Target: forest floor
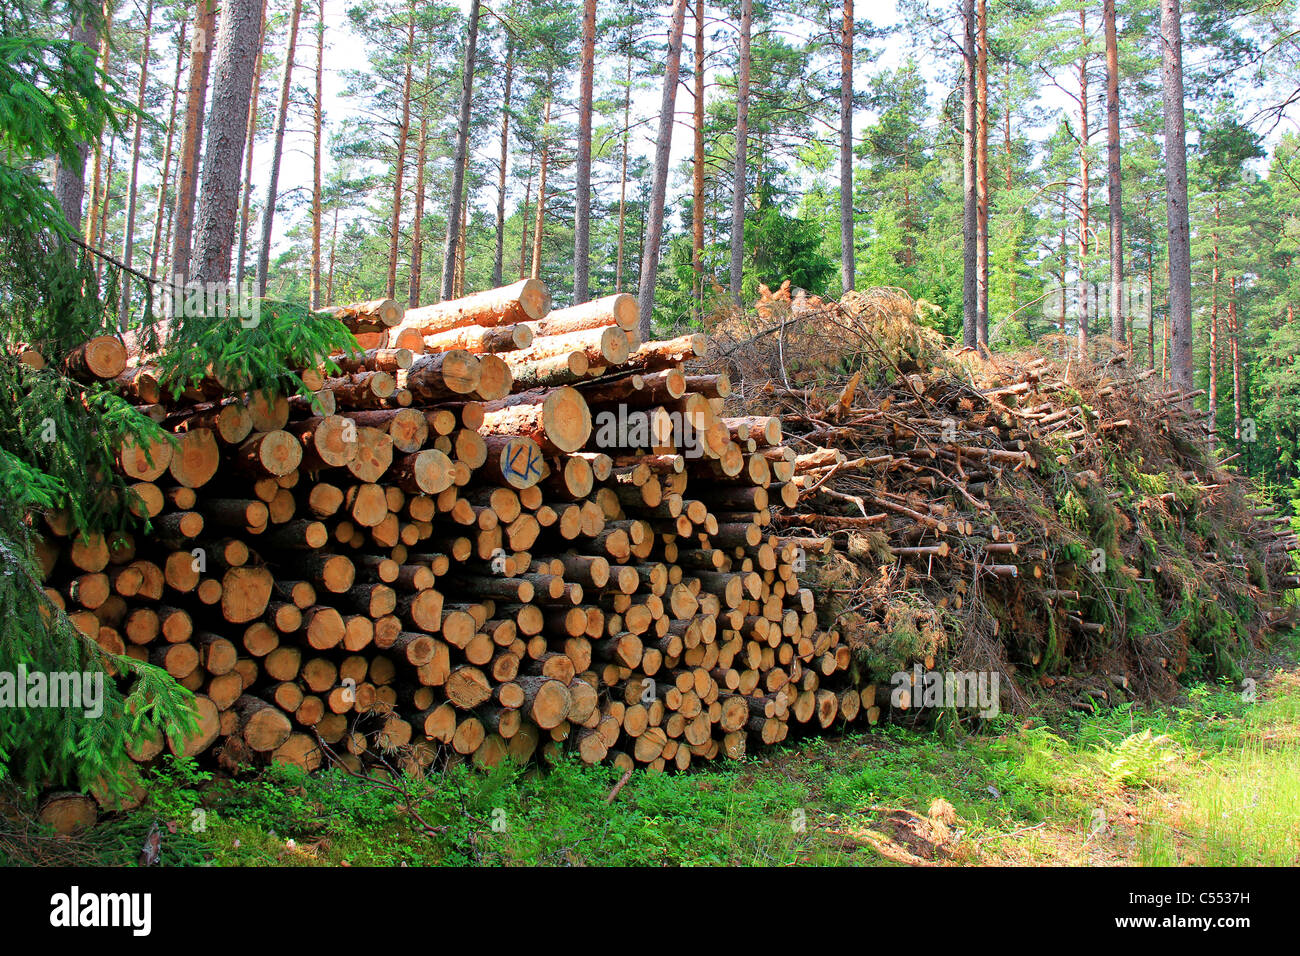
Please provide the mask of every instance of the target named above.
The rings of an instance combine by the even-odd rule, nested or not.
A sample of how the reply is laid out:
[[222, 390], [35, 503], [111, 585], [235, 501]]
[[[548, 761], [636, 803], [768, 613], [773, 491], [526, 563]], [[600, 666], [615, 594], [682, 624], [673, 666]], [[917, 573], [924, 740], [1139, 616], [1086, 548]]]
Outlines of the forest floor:
[[134, 864], [152, 827], [161, 828], [161, 863], [175, 865], [1003, 865], [1298, 865], [1300, 853], [1300, 646], [1294, 634], [1282, 654], [1257, 663], [1254, 695], [1226, 685], [1196, 685], [1168, 707], [1126, 706], [1027, 719], [999, 718], [977, 736], [890, 727], [833, 737], [805, 737], [764, 755], [681, 774], [634, 773], [609, 800], [621, 774], [613, 768], [566, 764], [541, 772], [500, 768], [487, 774], [457, 766], [399, 794], [334, 772], [310, 778], [281, 768], [247, 779], [215, 778], [191, 762], [171, 763], [160, 771], [145, 808], [103, 822], [81, 838], [51, 838], [0, 814], [0, 863]]

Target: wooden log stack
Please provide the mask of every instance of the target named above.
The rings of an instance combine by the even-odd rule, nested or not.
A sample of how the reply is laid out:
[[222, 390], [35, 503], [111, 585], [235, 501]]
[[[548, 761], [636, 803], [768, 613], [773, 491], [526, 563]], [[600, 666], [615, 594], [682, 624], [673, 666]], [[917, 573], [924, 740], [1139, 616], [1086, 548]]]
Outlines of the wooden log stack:
[[529, 281], [404, 313], [391, 299], [333, 309], [366, 348], [325, 368], [297, 370], [314, 398], [231, 391], [216, 383], [174, 401], [148, 383], [148, 358], [135, 356], [132, 372], [103, 363], [125, 394], [152, 408], [173, 441], [121, 450], [120, 469], [132, 484], [147, 533], [73, 538], [65, 514], [45, 515], [41, 551], [49, 598], [107, 651], [157, 663], [195, 693], [200, 728], [185, 739], [149, 741], [131, 754], [144, 764], [164, 753], [210, 754], [229, 769], [281, 760], [313, 770], [332, 757], [356, 770], [373, 761], [418, 772], [440, 761], [552, 760], [569, 750], [586, 762], [675, 769], [783, 740], [794, 724], [820, 728], [878, 714], [870, 695], [850, 682], [850, 653], [837, 630], [819, 628], [813, 596], [797, 579], [805, 551], [829, 546], [811, 531], [774, 532], [771, 507], [797, 505], [796, 456], [783, 446], [779, 419], [724, 417], [727, 375], [687, 375], [682, 362], [705, 353], [703, 335], [643, 344], [635, 338], [635, 301], [623, 294], [553, 312], [546, 287]]

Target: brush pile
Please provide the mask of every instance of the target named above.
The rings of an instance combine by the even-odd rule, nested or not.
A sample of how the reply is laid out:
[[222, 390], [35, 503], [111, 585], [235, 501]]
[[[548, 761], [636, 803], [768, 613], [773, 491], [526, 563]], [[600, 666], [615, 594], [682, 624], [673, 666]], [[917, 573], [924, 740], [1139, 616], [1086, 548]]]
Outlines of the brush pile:
[[[834, 548], [816, 567], [822, 624], [840, 629], [855, 652], [852, 677], [864, 685], [914, 667], [948, 666], [1002, 674], [1003, 710], [1022, 708], [1031, 682], [1074, 704], [1170, 694], [1184, 672], [1239, 677], [1235, 661], [1262, 629], [1279, 621], [1280, 591], [1300, 585], [1290, 553], [1298, 544], [1286, 520], [1258, 501], [1252, 487], [1209, 456], [1203, 418], [1192, 408], [1191, 399], [1120, 356], [1083, 366], [1039, 353], [982, 358], [970, 351], [954, 354], [935, 347], [938, 337], [915, 321], [927, 310], [894, 290], [880, 290], [832, 304], [793, 296], [785, 289], [764, 293], [755, 317], [731, 320], [713, 331], [718, 346], [706, 367], [744, 380], [733, 413], [760, 410], [778, 417], [795, 458], [799, 505], [779, 509], [774, 521], [781, 533], [826, 536]], [[843, 352], [826, 351], [827, 337], [856, 344]]]

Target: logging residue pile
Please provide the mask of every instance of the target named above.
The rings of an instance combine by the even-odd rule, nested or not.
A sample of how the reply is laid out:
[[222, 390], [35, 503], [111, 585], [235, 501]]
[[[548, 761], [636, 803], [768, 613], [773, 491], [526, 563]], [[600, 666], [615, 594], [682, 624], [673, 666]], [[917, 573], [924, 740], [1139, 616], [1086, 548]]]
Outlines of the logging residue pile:
[[851, 294], [840, 304], [793, 295], [785, 288], [764, 293], [754, 313], [724, 319], [714, 331], [714, 351], [701, 366], [737, 381], [728, 414], [762, 412], [776, 416], [795, 458], [797, 505], [775, 509], [777, 535], [816, 535], [827, 542], [803, 581], [815, 585], [821, 619], [841, 632], [853, 652], [852, 679], [864, 685], [919, 665], [1000, 673], [1003, 711], [1023, 708], [1032, 689], [1078, 706], [1173, 694], [1181, 675], [1241, 677], [1237, 662], [1266, 629], [1282, 623], [1281, 593], [1300, 584], [1290, 551], [1298, 546], [1287, 519], [1275, 515], [1251, 485], [1209, 455], [1203, 415], [1192, 410], [1190, 398], [1119, 354], [1084, 366], [1041, 353], [980, 357], [972, 351], [948, 352], [922, 323], [928, 308], [893, 289]]
[[879, 718], [872, 691], [851, 681], [852, 656], [838, 629], [823, 626], [795, 571], [811, 532], [774, 533], [770, 504], [797, 505], [793, 458], [774, 417], [724, 417], [727, 375], [686, 375], [681, 365], [707, 353], [704, 334], [640, 343], [635, 299], [623, 294], [555, 312], [543, 284], [527, 279], [505, 288], [407, 311], [390, 299], [330, 309], [365, 349], [293, 373], [306, 392], [242, 391], [217, 369], [179, 395], [160, 380], [156, 358], [110, 336], [87, 343], [78, 373], [112, 380], [170, 434], [150, 447], [124, 447], [119, 458], [149, 529], [138, 535], [71, 537], [65, 514], [46, 514], [43, 554], [49, 597], [106, 650], [151, 660], [196, 693], [198, 732], [133, 748], [133, 758], [146, 765], [164, 752], [208, 756], [232, 770], [278, 760], [313, 769], [332, 759], [355, 771], [374, 764], [416, 772], [467, 757], [482, 765], [574, 752], [582, 761], [675, 768], [784, 739], [792, 725]]

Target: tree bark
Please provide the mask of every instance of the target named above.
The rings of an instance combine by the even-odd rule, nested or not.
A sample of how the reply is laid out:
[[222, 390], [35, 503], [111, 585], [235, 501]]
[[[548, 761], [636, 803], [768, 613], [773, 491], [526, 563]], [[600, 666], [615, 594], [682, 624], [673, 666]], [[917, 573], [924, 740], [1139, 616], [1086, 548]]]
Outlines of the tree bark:
[[398, 250], [402, 204], [402, 192], [405, 169], [405, 156], [409, 132], [410, 114], [410, 97], [413, 61], [415, 54], [415, 1], [411, 0], [408, 11], [408, 37], [402, 99], [402, 111], [395, 162], [394, 177], [393, 203], [390, 226], [386, 295], [389, 299], [395, 297]]
[[505, 214], [507, 183], [510, 110], [514, 63], [514, 52], [513, 35], [507, 41], [505, 68], [504, 95], [502, 111], [501, 134], [501, 153], [499, 173], [497, 215], [497, 230], [493, 269], [493, 287], [500, 287], [503, 283], [503, 266], [505, 227]]
[[119, 306], [119, 328], [123, 331], [127, 330], [130, 314], [130, 268], [133, 262], [134, 240], [139, 168], [143, 128], [142, 123], [149, 76], [149, 55], [152, 30], [153, 0], [147, 0], [146, 4], [136, 108], [141, 113], [134, 122], [131, 161], [128, 179], [127, 200], [122, 252], [122, 261], [128, 269], [122, 270]]
[[171, 273], [184, 280], [189, 269], [203, 134], [204, 118], [212, 44], [215, 39], [217, 0], [196, 0], [195, 29], [191, 41], [190, 72], [186, 104], [185, 132], [182, 138], [177, 173], [177, 188], [172, 217]]
[[452, 297], [456, 271], [456, 258], [460, 235], [462, 193], [465, 179], [474, 73], [474, 66], [480, 10], [480, 0], [471, 0], [462, 80], [456, 148], [454, 160], [442, 277], [441, 298], [445, 300]]
[[582, 304], [589, 300], [590, 270], [591, 146], [597, 0], [584, 0], [583, 10], [580, 76], [578, 149], [575, 172], [574, 283], [573, 304]]
[[[643, 340], [649, 340], [654, 298], [654, 290], [658, 267], [671, 142], [674, 122], [675, 98], [678, 82], [686, 4], [686, 0], [673, 0], [659, 128], [656, 144], [654, 171], [649, 210], [647, 216], [647, 233], [643, 247], [638, 299], [639, 309], [639, 330]], [[743, 0], [747, 18], [751, 0]]]
[[855, 289], [855, 268], [852, 149], [853, 135], [853, 96], [854, 10], [853, 0], [843, 0], [843, 20], [841, 32], [840, 145], [840, 208], [842, 289], [846, 291]]
[[630, 127], [630, 107], [632, 79], [632, 43], [629, 35], [626, 70], [624, 114], [622, 145], [618, 230], [615, 289], [623, 289], [626, 213], [626, 200], [628, 173]]
[[160, 181], [157, 194], [156, 209], [151, 246], [149, 274], [156, 276], [159, 263], [162, 255], [164, 213], [168, 207], [167, 198], [167, 189], [169, 182], [175, 132], [178, 114], [180, 79], [183, 67], [187, 24], [183, 20], [179, 27], [176, 41], [177, 53], [173, 87]]
[[745, 211], [749, 95], [751, 60], [752, 0], [741, 0], [740, 57], [737, 90], [737, 118], [735, 138], [735, 159], [732, 204], [732, 220], [730, 262], [730, 291], [737, 308], [741, 305], [740, 297], [743, 272], [743, 238]]
[[962, 15], [964, 32], [963, 51], [963, 279], [963, 346], [975, 348], [978, 342], [977, 233], [976, 171], [975, 167], [976, 55], [974, 0], [962, 0]]
[[1186, 163], [1186, 138], [1182, 68], [1181, 13], [1180, 0], [1161, 0], [1162, 79], [1165, 133], [1166, 185], [1169, 273], [1170, 286], [1168, 304], [1171, 331], [1170, 362], [1171, 381], [1179, 390], [1190, 391], [1193, 387], [1191, 296], [1191, 266]]
[[[76, 146], [76, 160], [65, 164], [63, 156], [57, 159], [55, 177], [55, 195], [63, 214], [73, 232], [80, 232], [82, 214], [81, 209], [85, 193], [85, 169], [90, 150], [89, 142], [78, 142]], [[100, 40], [98, 23], [91, 18], [80, 18], [71, 26], [70, 39], [83, 45], [89, 58], [93, 61], [97, 57]]]
[[1119, 79], [1115, 0], [1104, 0], [1103, 9], [1106, 55], [1107, 87], [1107, 161], [1110, 238], [1111, 279], [1110, 284], [1111, 334], [1119, 343], [1126, 339], [1126, 317], [1124, 313], [1123, 290], [1124, 275], [1123, 256], [1123, 221], [1120, 140]]
[[549, 91], [553, 80], [552, 73], [548, 69], [547, 82], [548, 91], [544, 110], [541, 151], [539, 167], [537, 202], [534, 217], [532, 256], [530, 277], [540, 279], [541, 253], [547, 196], [546, 190], [550, 148], [549, 129], [552, 107], [552, 98]]
[[[423, 252], [423, 223], [425, 192], [425, 163], [427, 152], [428, 128], [428, 113], [427, 104], [421, 108], [420, 131], [418, 142], [416, 162], [417, 167], [414, 191], [414, 215], [411, 248], [411, 258], [408, 288], [408, 307], [413, 308], [419, 306], [422, 290]], [[430, 78], [426, 77], [426, 90]]]
[[248, 235], [251, 219], [252, 168], [257, 127], [258, 110], [265, 39], [265, 10], [259, 34], [258, 52], [255, 58], [246, 148], [245, 166], [235, 266], [236, 285], [242, 285], [246, 270]]
[[311, 308], [315, 309], [321, 307], [321, 234], [322, 220], [323, 80], [325, 28], [325, 0], [319, 0], [317, 30], [317, 56], [315, 78], [312, 214], [311, 239], [311, 258], [309, 290]]
[[1207, 433], [1208, 447], [1213, 451], [1217, 437], [1218, 389], [1218, 350], [1219, 314], [1218, 296], [1219, 284], [1219, 261], [1218, 230], [1220, 218], [1220, 201], [1216, 196], [1214, 208], [1214, 223], [1211, 236], [1212, 244], [1211, 301], [1208, 341], [1208, 367], [1209, 379], [1207, 401]]
[[986, 0], [978, 0], [977, 13], [976, 106], [976, 243], [977, 275], [976, 333], [977, 344], [988, 345], [989, 273], [988, 259], [989, 221], [988, 128], [988, 98], [987, 65], [988, 49]]
[[265, 295], [270, 255], [274, 218], [278, 192], [278, 179], [283, 151], [283, 146], [292, 89], [292, 75], [301, 10], [303, 0], [294, 0], [282, 82], [266, 201], [262, 217], [257, 279], [257, 292], [259, 296]]
[[[93, 166], [90, 201], [87, 208], [87, 223], [86, 240], [88, 245], [95, 246], [99, 227], [100, 189], [100, 176], [102, 160], [102, 142], [95, 144], [95, 157]], [[96, 52], [101, 72], [107, 72], [110, 50], [112, 19], [112, 5], [103, 8], [104, 17], [101, 34], [97, 39], [98, 45]]]
[[1081, 8], [1079, 13], [1081, 37], [1084, 46], [1079, 63], [1079, 157], [1080, 169], [1079, 244], [1078, 330], [1078, 351], [1081, 359], [1086, 358], [1090, 325], [1088, 284], [1086, 274], [1089, 249], [1090, 209], [1090, 159], [1087, 151], [1090, 133], [1089, 105], [1088, 101], [1089, 91], [1086, 8]]
[[196, 217], [196, 240], [190, 266], [191, 273], [198, 281], [224, 283], [229, 280], [247, 117], [251, 98], [252, 71], [263, 6], [261, 0], [226, 0], [222, 13], [213, 86], [212, 107], [208, 124], [212, 133], [205, 154], [203, 169], [203, 186]]

